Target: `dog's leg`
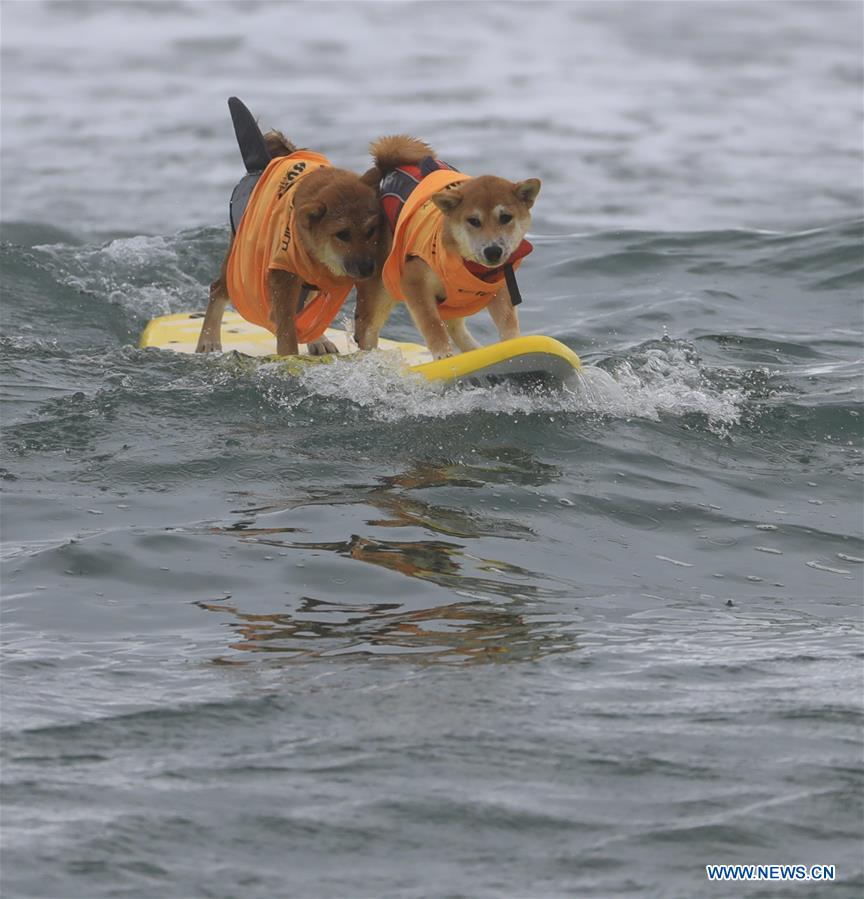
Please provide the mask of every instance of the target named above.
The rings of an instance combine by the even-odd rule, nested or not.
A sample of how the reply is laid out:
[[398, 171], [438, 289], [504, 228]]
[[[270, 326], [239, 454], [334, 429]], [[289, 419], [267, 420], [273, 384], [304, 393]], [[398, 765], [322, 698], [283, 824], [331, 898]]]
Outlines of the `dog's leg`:
[[415, 258], [406, 262], [401, 285], [409, 311], [414, 321], [434, 359], [445, 358], [453, 354], [448, 332], [438, 312], [436, 296], [443, 286], [437, 277], [422, 260]]
[[520, 328], [517, 310], [511, 303], [509, 292], [506, 287], [502, 287], [491, 303], [487, 307], [491, 317], [498, 331], [500, 340], [512, 339], [520, 336]]
[[299, 278], [291, 273], [276, 269], [268, 271], [267, 280], [271, 310], [271, 319], [276, 328], [277, 355], [297, 355], [299, 350], [297, 338], [295, 321], [301, 285]]
[[445, 326], [452, 341], [458, 348], [462, 352], [478, 349], [481, 345], [470, 333], [467, 326], [465, 317], [446, 320]]
[[195, 353], [221, 352], [221, 326], [225, 309], [230, 301], [227, 289], [227, 280], [226, 276], [228, 256], [230, 252], [230, 248], [222, 263], [219, 276], [210, 285], [209, 299]]
[[380, 331], [392, 312], [395, 302], [378, 277], [359, 282], [356, 286], [357, 294], [355, 310], [355, 322], [354, 339], [361, 350], [371, 350], [377, 347]]

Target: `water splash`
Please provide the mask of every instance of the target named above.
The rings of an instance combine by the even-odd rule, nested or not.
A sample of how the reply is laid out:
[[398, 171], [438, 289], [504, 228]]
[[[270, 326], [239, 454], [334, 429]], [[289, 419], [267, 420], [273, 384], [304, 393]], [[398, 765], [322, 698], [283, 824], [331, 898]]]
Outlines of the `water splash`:
[[703, 414], [714, 427], [738, 423], [746, 394], [743, 386], [747, 372], [725, 373], [722, 385], [702, 363], [693, 346], [685, 342], [665, 338], [659, 341], [652, 341], [629, 351], [625, 357], [604, 363], [613, 382], [622, 391], [619, 400], [608, 393], [602, 399], [611, 403], [617, 416], [626, 415], [630, 406], [629, 416], [656, 419], [663, 415], [681, 416], [693, 413]]
[[[690, 347], [668, 340], [662, 345], [635, 352], [611, 364], [585, 366], [564, 389], [556, 392], [526, 392], [507, 385], [456, 387], [430, 382], [408, 370], [397, 352], [372, 352], [336, 360], [333, 364], [304, 367], [298, 374], [303, 389], [316, 396], [349, 401], [366, 409], [376, 420], [393, 421], [408, 418], [439, 418], [480, 412], [489, 414], [554, 413], [594, 414], [616, 418], [639, 418], [659, 421], [661, 416], [679, 417], [696, 412], [705, 416], [713, 429], [738, 423], [745, 392], [739, 387], [715, 387]], [[278, 364], [259, 368], [259, 375], [265, 379], [284, 376]]]
[[145, 236], [121, 237], [100, 245], [74, 246], [63, 243], [39, 245], [34, 250], [45, 255], [59, 283], [119, 306], [137, 318], [148, 318], [158, 315], [204, 307], [207, 295], [206, 284], [218, 270], [219, 255], [227, 245], [227, 238], [222, 229], [209, 228], [167, 236]]

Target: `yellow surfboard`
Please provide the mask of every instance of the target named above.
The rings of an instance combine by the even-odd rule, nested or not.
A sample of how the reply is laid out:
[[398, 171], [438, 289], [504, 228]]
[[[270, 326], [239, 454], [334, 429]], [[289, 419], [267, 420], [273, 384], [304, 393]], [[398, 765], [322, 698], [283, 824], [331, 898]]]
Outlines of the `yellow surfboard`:
[[[503, 381], [561, 387], [581, 368], [580, 359], [573, 351], [555, 339], [545, 336], [527, 336], [500, 342], [434, 362], [426, 347], [420, 344], [380, 339], [379, 348], [385, 350], [399, 350], [410, 371], [419, 373], [431, 381], [460, 382], [487, 384]], [[203, 312], [189, 312], [156, 317], [149, 322], [143, 332], [139, 344], [140, 348], [155, 347], [186, 353], [194, 353], [201, 327]], [[234, 310], [227, 310], [223, 318], [222, 333], [223, 352], [235, 351], [252, 356], [275, 356], [275, 337], [268, 331], [244, 320]], [[325, 336], [336, 345], [341, 355], [356, 353], [357, 349], [349, 335], [344, 330], [328, 329]], [[301, 345], [301, 354], [295, 361], [302, 361], [305, 347]]]

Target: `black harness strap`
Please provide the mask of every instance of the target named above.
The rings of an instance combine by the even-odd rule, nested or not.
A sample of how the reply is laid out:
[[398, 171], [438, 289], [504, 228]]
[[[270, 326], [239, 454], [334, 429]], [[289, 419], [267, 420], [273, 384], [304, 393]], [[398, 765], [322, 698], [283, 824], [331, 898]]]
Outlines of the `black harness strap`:
[[252, 193], [261, 176], [260, 172], [247, 173], [235, 187], [232, 193], [229, 205], [229, 217], [232, 230], [232, 234], [236, 234], [242, 216], [247, 206]]
[[506, 286], [508, 290], [512, 307], [522, 303], [522, 297], [517, 283], [514, 269], [512, 264], [507, 264], [504, 268]]
[[310, 292], [318, 288], [305, 282], [301, 288], [295, 315], [300, 313], [304, 308]]
[[426, 156], [420, 161], [419, 166], [420, 171], [423, 178], [427, 177], [429, 174], [442, 168], [455, 170], [446, 163], [440, 162], [431, 156]]

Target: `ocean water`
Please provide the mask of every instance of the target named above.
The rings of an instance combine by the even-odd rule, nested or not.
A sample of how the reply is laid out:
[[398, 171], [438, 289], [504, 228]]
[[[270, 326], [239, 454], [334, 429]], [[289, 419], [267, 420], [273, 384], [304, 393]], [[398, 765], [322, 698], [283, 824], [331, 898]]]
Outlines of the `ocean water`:
[[[862, 891], [862, 236], [862, 6], [857, 3], [375, 3], [9, 2], [2, 3], [2, 640], [2, 896], [7, 897], [261, 897], [859, 897]], [[135, 346], [152, 315], [201, 307], [227, 241], [227, 197], [242, 172], [224, 100], [238, 94], [262, 120], [347, 167], [365, 168], [367, 141], [393, 130], [418, 134], [464, 171], [543, 179], [531, 234], [537, 249], [521, 268], [523, 330], [556, 336], [584, 357], [587, 373], [573, 391], [541, 397], [499, 389], [441, 390], [404, 379], [386, 354], [311, 369], [300, 378], [234, 357], [183, 357]], [[835, 883], [709, 884], [708, 863], [835, 864]], [[403, 309], [387, 326], [390, 337], [416, 339]], [[494, 338], [481, 316], [474, 332]]]

